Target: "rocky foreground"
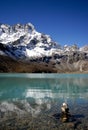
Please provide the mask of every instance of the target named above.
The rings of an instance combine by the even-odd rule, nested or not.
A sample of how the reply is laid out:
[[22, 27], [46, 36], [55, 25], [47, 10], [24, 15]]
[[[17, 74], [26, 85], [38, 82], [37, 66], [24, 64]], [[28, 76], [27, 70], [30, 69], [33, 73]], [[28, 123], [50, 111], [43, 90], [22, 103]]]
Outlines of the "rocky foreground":
[[[19, 103], [18, 103], [15, 105], [19, 107], [19, 109], [15, 108], [14, 111], [9, 111], [8, 109], [8, 107], [6, 108], [4, 108], [4, 111], [2, 112], [0, 112], [0, 130], [88, 130], [88, 114], [87, 109], [88, 105], [82, 105], [81, 107], [76, 105], [73, 109], [73, 105], [72, 107], [72, 111], [71, 115], [72, 113], [71, 118], [69, 122], [65, 122], [63, 123], [60, 119], [60, 109], [58, 112], [58, 106], [54, 106], [56, 105], [54, 104], [51, 105], [53, 106], [51, 110], [47, 110], [45, 105], [43, 103], [42, 110], [38, 115], [31, 115], [34, 113], [27, 112], [23, 105]], [[35, 108], [36, 106], [36, 104], [32, 104], [34, 105]], [[7, 109], [8, 111], [6, 111], [5, 113], [5, 109]], [[3, 106], [5, 107], [5, 103]], [[29, 111], [31, 110], [30, 108]], [[1, 107], [1, 103], [0, 105]], [[3, 107], [1, 108], [3, 109]]]
[[51, 39], [49, 35], [46, 35], [42, 33], [37, 32], [32, 24], [29, 23], [24, 25], [18, 24], [12, 26], [4, 24], [1, 24], [0, 27], [0, 72], [6, 72], [29, 73], [88, 73], [88, 47], [87, 45], [81, 48], [78, 48], [77, 45], [68, 46], [66, 45], [63, 47], [62, 47]]

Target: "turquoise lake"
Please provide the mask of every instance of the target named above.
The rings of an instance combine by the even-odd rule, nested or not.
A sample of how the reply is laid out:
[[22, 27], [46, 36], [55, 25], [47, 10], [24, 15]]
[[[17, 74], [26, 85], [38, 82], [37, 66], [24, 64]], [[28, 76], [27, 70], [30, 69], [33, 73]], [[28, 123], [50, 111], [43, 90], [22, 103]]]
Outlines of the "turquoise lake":
[[[81, 122], [73, 128], [72, 127], [69, 129], [73, 129], [80, 130], [78, 129], [88, 130], [88, 111], [88, 74], [2, 74], [1, 72], [0, 77], [0, 117], [1, 129], [10, 129], [10, 127], [14, 130], [20, 128], [18, 129], [23, 130], [24, 125], [23, 123], [21, 127], [19, 124], [19, 121], [17, 121], [18, 117], [20, 120], [20, 118], [24, 120], [24, 117], [26, 117], [26, 120], [30, 120], [29, 117], [29, 114], [32, 119], [32, 121], [37, 122], [37, 123], [33, 124], [33, 122], [26, 125], [24, 130], [33, 130], [31, 129], [38, 130], [36, 129], [44, 130], [42, 129], [49, 130], [47, 129], [55, 130], [59, 129], [60, 130], [65, 130], [66, 124], [60, 123], [59, 118], [58, 120], [54, 117], [51, 115], [62, 112], [61, 111], [61, 106], [63, 102], [66, 102], [69, 106], [70, 113], [73, 115], [76, 121], [74, 122]], [[8, 119], [12, 118], [13, 116], [18, 124], [14, 123], [16, 122], [14, 121], [13, 125], [9, 126], [7, 120]], [[51, 126], [53, 125], [47, 126], [47, 122], [49, 122], [49, 121], [53, 122], [55, 127]], [[40, 119], [41, 116], [41, 122], [36, 119]], [[5, 122], [4, 126], [1, 122]], [[47, 118], [46, 124], [45, 122], [46, 118]], [[38, 124], [39, 121], [40, 124]]]

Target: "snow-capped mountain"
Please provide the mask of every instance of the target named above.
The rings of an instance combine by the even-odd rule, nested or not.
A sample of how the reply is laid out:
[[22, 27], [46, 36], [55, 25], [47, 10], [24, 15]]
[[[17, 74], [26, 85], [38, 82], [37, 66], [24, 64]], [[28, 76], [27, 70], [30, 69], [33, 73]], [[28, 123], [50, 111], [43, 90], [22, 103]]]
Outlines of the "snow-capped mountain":
[[82, 47], [81, 46], [80, 51], [88, 53], [88, 45], [86, 45]]
[[58, 44], [52, 40], [50, 36], [42, 33], [37, 32], [33, 25], [30, 23], [22, 25], [21, 24], [17, 24], [12, 26], [4, 24], [0, 24], [0, 72], [62, 72], [85, 71], [87, 70], [88, 72], [88, 46], [82, 47], [83, 48], [78, 48], [77, 45], [73, 45], [71, 46], [65, 45], [63, 48]]
[[[26, 58], [26, 60], [28, 59], [42, 57], [47, 56], [51, 56], [52, 54], [57, 52], [58, 51], [57, 49], [57, 44], [53, 41], [52, 40], [49, 35], [47, 35], [37, 32], [34, 27], [31, 23], [30, 23], [23, 25], [19, 24], [13, 25], [15, 26], [11, 26], [3, 24], [0, 25], [0, 46], [5, 53], [6, 54], [10, 56], [11, 57], [15, 58], [22, 59]], [[60, 50], [59, 51], [63, 51], [61, 50]]]

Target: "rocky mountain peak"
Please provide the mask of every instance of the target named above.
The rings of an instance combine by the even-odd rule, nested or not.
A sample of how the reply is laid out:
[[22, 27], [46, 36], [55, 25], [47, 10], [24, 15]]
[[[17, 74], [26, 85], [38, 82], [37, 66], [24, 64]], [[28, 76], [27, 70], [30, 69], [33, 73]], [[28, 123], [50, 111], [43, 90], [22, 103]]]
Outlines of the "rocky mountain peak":
[[[83, 46], [85, 47], [80, 48], [75, 44], [74, 44], [70, 46], [66, 45], [62, 48], [58, 43], [54, 42], [50, 36], [36, 31], [34, 27], [35, 26], [30, 23], [26, 23], [28, 24], [17, 24], [12, 26], [5, 24], [0, 24], [0, 56], [3, 57], [4, 61], [2, 59], [1, 62], [2, 62], [1, 69], [2, 67], [1, 73], [3, 70], [3, 65], [5, 65], [7, 63], [5, 71], [12, 67], [8, 65], [13, 63], [13, 67], [15, 63], [15, 60], [17, 65], [19, 64], [19, 60], [21, 62], [19, 67], [19, 69], [21, 65], [26, 65], [28, 66], [28, 68], [27, 70], [23, 68], [19, 71], [32, 72], [42, 72], [40, 71], [49, 72], [57, 72], [57, 70], [62, 72], [65, 71], [76, 71], [79, 69], [80, 71], [87, 70], [88, 66], [88, 46]], [[32, 67], [30, 68], [34, 69], [29, 71], [29, 66], [26, 63], [30, 63], [34, 64], [34, 68]], [[38, 68], [40, 63], [41, 68], [42, 69]], [[10, 70], [13, 71], [14, 69], [14, 68]], [[36, 64], [37, 66], [37, 71], [36, 68]], [[7, 62], [7, 60], [8, 59], [9, 62]], [[19, 72], [18, 70], [15, 72]], [[8, 58], [5, 57], [7, 56]], [[9, 68], [7, 67], [9, 66]], [[23, 64], [22, 63], [23, 61]], [[24, 63], [25, 61], [25, 64]]]
[[11, 57], [19, 58], [19, 59], [23, 57], [29, 58], [28, 59], [32, 57], [32, 58], [34, 57], [36, 58], [44, 56], [49, 56], [57, 50], [57, 46], [55, 42], [52, 40], [50, 36], [42, 33], [37, 32], [34, 27], [31, 23], [28, 23], [23, 25], [21, 24], [17, 24], [12, 26], [4, 24], [1, 24], [0, 27], [0, 42], [1, 46], [5, 46], [2, 48], [6, 48], [4, 49], [3, 49], [5, 53]]

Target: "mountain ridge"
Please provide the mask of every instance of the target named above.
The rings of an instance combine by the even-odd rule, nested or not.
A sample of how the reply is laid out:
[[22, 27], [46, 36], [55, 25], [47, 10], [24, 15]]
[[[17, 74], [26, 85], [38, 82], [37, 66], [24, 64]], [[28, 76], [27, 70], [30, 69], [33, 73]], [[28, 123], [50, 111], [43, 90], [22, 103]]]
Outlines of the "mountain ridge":
[[[50, 36], [42, 33], [37, 32], [34, 27], [31, 23], [29, 23], [24, 25], [18, 24], [12, 26], [4, 24], [0, 24], [0, 58], [1, 56], [0, 72], [22, 72], [37, 73], [41, 72], [50, 73], [57, 73], [78, 72], [82, 73], [88, 72], [88, 45], [84, 46], [85, 47], [78, 48], [75, 44], [71, 46], [65, 45], [63, 48], [58, 44], [52, 40]], [[13, 66], [20, 66], [19, 69], [15, 69]], [[14, 64], [13, 65], [12, 67], [10, 64]], [[27, 69], [25, 67], [26, 65]]]

